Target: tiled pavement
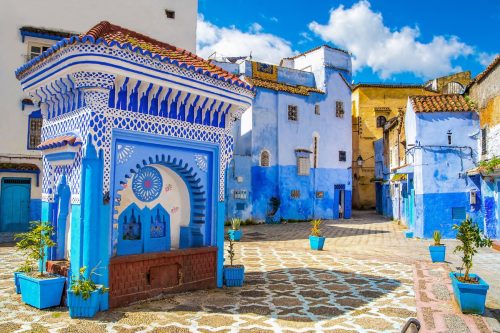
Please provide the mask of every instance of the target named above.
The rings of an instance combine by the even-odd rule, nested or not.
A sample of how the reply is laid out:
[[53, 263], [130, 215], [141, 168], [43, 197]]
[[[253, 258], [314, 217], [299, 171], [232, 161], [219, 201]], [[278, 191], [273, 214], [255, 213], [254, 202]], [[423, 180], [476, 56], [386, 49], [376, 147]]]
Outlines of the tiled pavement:
[[[21, 304], [19, 296], [15, 294], [11, 278], [13, 269], [18, 265], [19, 258], [10, 247], [0, 247], [0, 332], [142, 332], [389, 332], [398, 332], [408, 317], [416, 317], [414, 286], [418, 282], [416, 268], [422, 267], [421, 259], [428, 264], [427, 241], [405, 239], [401, 227], [372, 213], [356, 212], [353, 219], [347, 221], [325, 222], [323, 230], [328, 239], [324, 251], [309, 251], [307, 240], [309, 225], [305, 223], [282, 225], [250, 226], [243, 228], [243, 241], [236, 245], [240, 262], [245, 264], [246, 278], [244, 287], [194, 292], [168, 296], [161, 299], [99, 314], [94, 320], [71, 320], [63, 307], [41, 312]], [[439, 321], [432, 331], [461, 332], [468, 327], [456, 326], [456, 320]], [[478, 256], [478, 262], [493, 262], [498, 265], [499, 260], [492, 250], [485, 250]], [[495, 283], [498, 276], [490, 272], [491, 295], [497, 295], [500, 284]], [[499, 298], [489, 297], [488, 306], [494, 309]], [[436, 287], [429, 295], [440, 295], [442, 288]], [[484, 264], [478, 263], [475, 268], [480, 275]], [[421, 312], [418, 317], [424, 322]]]

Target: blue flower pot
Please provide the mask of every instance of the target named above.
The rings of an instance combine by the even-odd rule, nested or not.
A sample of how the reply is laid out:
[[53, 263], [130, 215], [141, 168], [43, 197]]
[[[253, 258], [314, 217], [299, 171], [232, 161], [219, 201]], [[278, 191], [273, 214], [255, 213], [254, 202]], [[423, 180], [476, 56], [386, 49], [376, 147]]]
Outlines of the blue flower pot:
[[85, 300], [81, 295], [77, 295], [68, 289], [67, 294], [67, 301], [69, 310], [69, 314], [71, 318], [93, 318], [97, 312], [99, 308], [100, 299], [101, 293], [101, 288], [91, 292], [89, 298]]
[[405, 232], [405, 237], [408, 238], [413, 238], [414, 234], [414, 232], [412, 231], [409, 231]]
[[16, 289], [16, 293], [19, 294], [21, 294], [21, 291], [19, 279], [19, 275], [23, 273], [21, 272], [14, 272], [14, 280]]
[[432, 245], [434, 246], [429, 246], [429, 250], [432, 262], [444, 262], [445, 260], [446, 246], [444, 245]]
[[480, 315], [484, 313], [486, 297], [489, 286], [485, 281], [478, 276], [474, 274], [470, 274], [470, 277], [476, 277], [480, 280], [478, 284], [465, 283], [461, 282], [457, 279], [457, 276], [462, 276], [464, 275], [454, 272], [449, 273], [452, 283], [452, 285], [455, 297], [460, 308], [463, 313], [479, 314]]
[[60, 305], [64, 286], [66, 279], [65, 277], [55, 276], [45, 279], [40, 279], [25, 275], [23, 272], [19, 276], [20, 287], [22, 291], [22, 301], [27, 304], [35, 307], [41, 309], [52, 307]]
[[223, 277], [224, 285], [228, 286], [229, 287], [240, 287], [243, 285], [244, 277], [244, 266], [240, 265], [236, 266], [224, 266], [223, 271]]
[[228, 231], [229, 237], [230, 239], [234, 241], [239, 241], [241, 240], [242, 232], [241, 230], [235, 230], [231, 229]]
[[321, 237], [309, 235], [310, 246], [312, 250], [322, 250], [324, 245], [325, 239], [326, 239], [325, 237]]

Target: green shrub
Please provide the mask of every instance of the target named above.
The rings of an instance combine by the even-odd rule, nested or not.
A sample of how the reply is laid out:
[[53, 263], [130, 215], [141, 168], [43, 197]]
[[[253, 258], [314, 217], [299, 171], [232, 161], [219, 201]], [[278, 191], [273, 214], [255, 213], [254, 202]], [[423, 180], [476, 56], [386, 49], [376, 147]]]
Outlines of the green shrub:
[[85, 276], [86, 268], [85, 266], [81, 268], [80, 267], [78, 279], [72, 278], [70, 291], [74, 293], [75, 295], [80, 296], [85, 300], [86, 300], [90, 297], [91, 293], [98, 289], [100, 286], [100, 292], [103, 293], [107, 292], [109, 289], [102, 286], [96, 284], [92, 279], [92, 275], [98, 275], [95, 273], [96, 267], [89, 273], [88, 277]]

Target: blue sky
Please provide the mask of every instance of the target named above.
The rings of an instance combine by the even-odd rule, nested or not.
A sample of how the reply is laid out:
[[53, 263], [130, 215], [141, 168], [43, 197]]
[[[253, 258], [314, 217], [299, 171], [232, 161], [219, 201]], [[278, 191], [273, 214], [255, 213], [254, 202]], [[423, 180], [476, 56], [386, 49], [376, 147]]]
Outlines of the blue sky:
[[280, 58], [302, 52], [325, 43], [350, 51], [353, 55], [354, 82], [421, 82], [430, 78], [445, 75], [460, 70], [471, 70], [473, 75], [477, 75], [500, 49], [500, 0], [476, 0], [472, 1], [458, 0], [350, 0], [346, 1], [330, 0], [247, 1], [235, 0], [199, 0], [198, 37], [198, 52], [206, 57], [215, 52], [222, 56], [251, 55], [256, 59], [268, 62], [278, 62]]

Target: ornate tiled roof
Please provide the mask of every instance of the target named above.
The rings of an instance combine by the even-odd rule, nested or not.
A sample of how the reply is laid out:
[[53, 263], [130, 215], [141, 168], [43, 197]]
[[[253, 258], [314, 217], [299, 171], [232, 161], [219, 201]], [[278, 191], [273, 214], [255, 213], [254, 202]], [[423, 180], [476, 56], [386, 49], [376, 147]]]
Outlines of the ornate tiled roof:
[[495, 58], [487, 67], [484, 71], [477, 75], [474, 81], [477, 82], [481, 81], [484, 78], [500, 63], [500, 54], [498, 54]]
[[441, 94], [443, 95], [420, 96], [409, 96], [412, 105], [415, 112], [470, 112], [477, 111], [472, 101], [468, 100], [463, 96], [458, 94]]
[[24, 71], [66, 46], [77, 43], [89, 43], [98, 44], [102, 43], [109, 47], [116, 46], [120, 48], [125, 49], [166, 62], [200, 73], [207, 75], [213, 78], [241, 86], [247, 89], [252, 89], [252, 87], [241, 80], [236, 76], [200, 57], [188, 51], [160, 41], [156, 40], [144, 35], [110, 23], [106, 21], [102, 21], [87, 32], [79, 36], [74, 36], [62, 40], [46, 51], [17, 70], [15, 75], [19, 78]]
[[66, 136], [61, 136], [46, 140], [39, 145], [38, 145], [37, 149], [39, 150], [43, 150], [56, 148], [68, 145], [71, 146], [79, 146], [83, 145], [81, 139], [75, 136], [71, 135], [64, 135]]
[[311, 92], [324, 94], [324, 92], [314, 87], [309, 87], [301, 85], [293, 85], [261, 79], [245, 77], [245, 80], [253, 84], [252, 86], [265, 88], [273, 90], [286, 92], [294, 94], [305, 95], [305, 96], [310, 95]]

